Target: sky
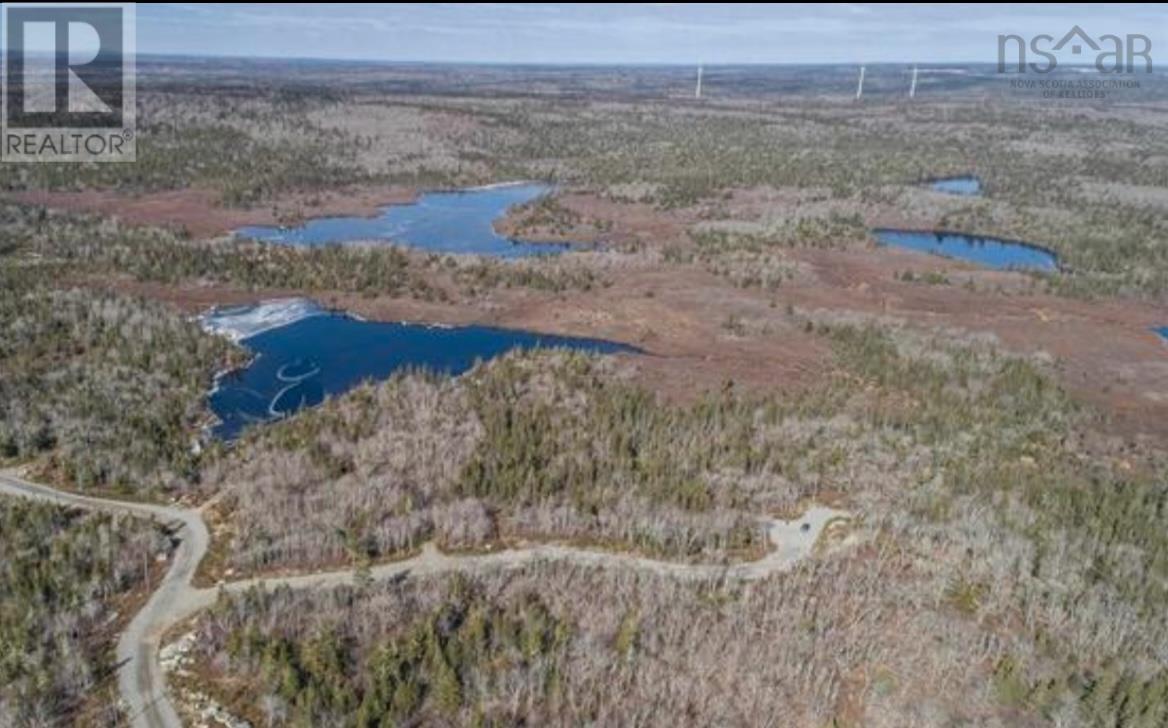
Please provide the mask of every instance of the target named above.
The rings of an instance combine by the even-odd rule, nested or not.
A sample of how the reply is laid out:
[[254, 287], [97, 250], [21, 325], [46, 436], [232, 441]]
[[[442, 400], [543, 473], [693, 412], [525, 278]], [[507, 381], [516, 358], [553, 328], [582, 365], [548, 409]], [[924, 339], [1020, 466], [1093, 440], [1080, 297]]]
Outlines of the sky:
[[1154, 51], [1168, 46], [1168, 4], [902, 4], [846, 3], [805, 5], [648, 3], [609, 5], [521, 3], [345, 4], [142, 4], [137, 5], [138, 53], [147, 53], [367, 60], [515, 63], [773, 63], [990, 62], [996, 60], [998, 34], [1012, 33], [1026, 37], [1043, 32], [1058, 38], [1076, 23], [1091, 35], [1141, 33], [1151, 37]]

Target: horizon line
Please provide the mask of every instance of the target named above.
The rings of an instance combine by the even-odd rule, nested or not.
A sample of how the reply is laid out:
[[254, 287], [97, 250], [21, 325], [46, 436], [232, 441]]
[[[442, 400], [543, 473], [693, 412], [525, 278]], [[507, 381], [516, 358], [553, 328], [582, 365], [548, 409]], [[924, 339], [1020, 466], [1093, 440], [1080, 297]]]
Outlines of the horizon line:
[[[135, 58], [196, 59], [257, 61], [322, 62], [349, 64], [478, 66], [513, 67], [547, 67], [554, 68], [605, 67], [694, 68], [701, 66], [706, 68], [755, 67], [800, 67], [917, 66], [925, 64], [937, 66], [997, 66], [998, 60], [958, 60], [848, 61], [748, 61], [714, 62], [697, 61], [689, 62], [667, 61], [517, 61], [357, 58], [269, 55], [255, 55], [208, 53], [151, 52], [136, 52]], [[1060, 63], [1058, 68], [1092, 68], [1094, 63]], [[1153, 68], [1152, 73], [1157, 73], [1160, 69]]]

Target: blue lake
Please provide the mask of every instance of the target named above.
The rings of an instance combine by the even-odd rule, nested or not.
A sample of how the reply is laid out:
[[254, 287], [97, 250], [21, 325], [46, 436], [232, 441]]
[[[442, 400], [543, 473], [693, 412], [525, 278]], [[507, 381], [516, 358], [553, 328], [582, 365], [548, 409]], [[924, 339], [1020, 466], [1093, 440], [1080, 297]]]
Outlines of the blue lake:
[[510, 207], [535, 200], [551, 191], [549, 185], [534, 183], [501, 185], [457, 191], [423, 193], [415, 203], [388, 206], [376, 217], [330, 217], [313, 219], [298, 227], [249, 226], [237, 230], [235, 235], [276, 243], [311, 246], [341, 243], [376, 242], [394, 243], [441, 253], [484, 255], [498, 257], [521, 257], [560, 253], [569, 246], [553, 243], [524, 243], [498, 235], [493, 228], [493, 222], [505, 214]]
[[442, 327], [405, 323], [367, 322], [342, 313], [328, 311], [303, 298], [213, 311], [201, 318], [205, 328], [233, 337], [256, 356], [247, 367], [221, 376], [209, 397], [210, 406], [220, 421], [213, 429], [214, 435], [229, 440], [238, 437], [247, 426], [279, 419], [302, 408], [319, 404], [326, 396], [340, 394], [367, 380], [383, 380], [403, 368], [421, 368], [452, 375], [463, 373], [480, 360], [486, 360], [515, 349], [566, 348], [597, 353], [637, 352], [637, 348], [604, 340], [556, 336], [484, 326]]
[[968, 175], [935, 179], [928, 182], [929, 187], [935, 191], [962, 196], [979, 196], [981, 192], [981, 180], [976, 176]]
[[1058, 271], [1058, 257], [1051, 252], [1030, 244], [990, 237], [968, 235], [962, 233], [877, 229], [872, 232], [880, 244], [894, 246], [972, 262], [990, 268], [1047, 271]]

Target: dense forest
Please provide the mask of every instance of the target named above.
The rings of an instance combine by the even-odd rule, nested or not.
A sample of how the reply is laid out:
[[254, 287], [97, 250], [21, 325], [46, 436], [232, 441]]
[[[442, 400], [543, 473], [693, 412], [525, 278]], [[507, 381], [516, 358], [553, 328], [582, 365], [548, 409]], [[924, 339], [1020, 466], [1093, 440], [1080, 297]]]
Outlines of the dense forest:
[[198, 425], [206, 420], [204, 398], [215, 369], [240, 356], [225, 340], [205, 334], [196, 323], [163, 306], [123, 296], [55, 286], [58, 271], [16, 266], [0, 266], [0, 316], [4, 329], [0, 353], [0, 459], [45, 458], [47, 469], [71, 484], [82, 488], [109, 487], [137, 491], [182, 485], [197, 476], [193, 448]]
[[400, 375], [381, 385], [367, 385], [310, 412], [255, 433], [242, 446], [208, 469], [205, 486], [228, 493], [222, 509], [231, 514], [233, 566], [246, 570], [340, 562], [356, 563], [406, 552], [435, 536], [445, 549], [475, 548], [517, 538], [566, 538], [675, 558], [717, 559], [756, 552], [764, 546], [762, 516], [771, 510], [788, 510], [811, 489], [798, 490], [781, 475], [780, 454], [755, 441], [760, 416], [773, 423], [780, 412], [726, 393], [687, 408], [666, 407], [643, 390], [614, 380], [610, 362], [581, 354], [551, 352], [529, 356], [511, 354], [455, 381], [420, 373]]
[[23, 727], [65, 725], [120, 725], [122, 720], [117, 701], [113, 645], [117, 624], [128, 617], [126, 595], [144, 585], [145, 572], [155, 567], [156, 557], [169, 553], [171, 541], [161, 529], [130, 518], [81, 513], [68, 508], [0, 497], [0, 634], [0, 726]]
[[[550, 536], [606, 537], [609, 524], [648, 523], [733, 524], [725, 515], [788, 508], [801, 498], [837, 494], [858, 509], [858, 552], [820, 559], [759, 586], [690, 588], [618, 573], [586, 573], [567, 567], [483, 578], [500, 634], [523, 633], [508, 621], [524, 593], [535, 589], [551, 616], [540, 623], [563, 625], [570, 647], [552, 639], [519, 662], [523, 644], [482, 636], [469, 648], [460, 629], [478, 607], [475, 598], [433, 596], [450, 585], [388, 584], [329, 595], [280, 594], [227, 600], [203, 625], [226, 687], [261, 678], [269, 718], [361, 724], [419, 715], [453, 720], [585, 722], [645, 712], [647, 722], [736, 722], [782, 710], [796, 723], [820, 724], [863, 707], [866, 725], [913, 716], [924, 724], [987, 719], [1151, 726], [1165, 720], [1168, 546], [1161, 518], [1168, 501], [1164, 461], [1134, 460], [1121, 443], [1092, 435], [1097, 416], [1072, 404], [1037, 363], [1001, 355], [984, 343], [820, 322], [813, 325], [834, 345], [841, 368], [825, 385], [798, 398], [756, 400], [730, 391], [687, 408], [663, 405], [599, 367], [610, 366], [579, 355], [508, 357], [453, 383], [412, 375], [363, 390], [275, 428], [271, 440], [294, 448], [292, 457], [254, 448], [240, 482], [260, 481], [260, 489], [233, 488], [239, 566], [334, 558], [349, 547], [365, 560], [410, 543], [381, 540], [417, 528], [413, 543], [432, 534], [449, 547], [477, 545], [519, 526]], [[680, 557], [687, 549], [661, 548], [660, 527], [614, 531], [632, 548]], [[900, 637], [906, 629], [930, 644], [924, 654]], [[750, 543], [725, 538], [709, 543], [723, 550]], [[630, 668], [612, 652], [615, 643], [626, 644]], [[314, 690], [288, 693], [286, 680]], [[729, 684], [744, 703], [727, 703]], [[395, 446], [420, 458], [392, 457]], [[614, 706], [612, 680], [624, 685]], [[756, 629], [768, 639], [742, 640]]]
[[159, 227], [121, 224], [98, 216], [73, 214], [20, 205], [0, 204], [0, 251], [38, 261], [51, 261], [79, 278], [102, 276], [130, 276], [137, 280], [172, 284], [180, 282], [222, 283], [255, 290], [269, 289], [326, 290], [330, 291], [410, 295], [422, 299], [442, 298], [443, 291], [432, 289], [416, 270], [426, 265], [409, 259], [398, 247], [325, 246], [303, 249], [251, 241], [224, 239], [196, 242], [180, 231]]

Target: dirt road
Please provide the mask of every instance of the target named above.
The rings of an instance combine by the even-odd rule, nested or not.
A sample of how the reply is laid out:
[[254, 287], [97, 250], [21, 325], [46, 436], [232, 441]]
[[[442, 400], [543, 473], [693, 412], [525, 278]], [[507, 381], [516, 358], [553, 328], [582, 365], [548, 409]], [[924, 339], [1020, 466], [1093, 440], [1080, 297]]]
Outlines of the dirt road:
[[120, 636], [116, 650], [119, 690], [134, 726], [164, 726], [168, 728], [182, 725], [177, 713], [166, 695], [163, 675], [157, 656], [161, 635], [168, 626], [213, 602], [214, 594], [206, 595], [191, 589], [191, 581], [198, 564], [209, 544], [208, 532], [200, 514], [194, 510], [89, 497], [60, 491], [23, 480], [11, 472], [0, 472], [0, 494], [24, 497], [87, 509], [126, 514], [155, 520], [176, 529], [174, 534], [181, 540], [169, 569], [156, 590]]
[[[182, 725], [178, 713], [166, 694], [165, 679], [158, 655], [161, 637], [171, 626], [214, 604], [220, 589], [235, 594], [262, 583], [269, 587], [324, 588], [353, 583], [354, 573], [351, 569], [293, 576], [240, 580], [212, 588], [194, 588], [192, 578], [210, 543], [208, 530], [199, 510], [97, 498], [69, 493], [24, 480], [14, 471], [0, 471], [0, 495], [26, 497], [62, 505], [149, 518], [172, 527], [180, 541], [168, 571], [150, 598], [120, 636], [116, 651], [119, 668], [119, 689], [134, 726], [176, 728]], [[832, 520], [849, 516], [846, 512], [814, 505], [795, 521], [771, 520], [767, 529], [774, 549], [758, 561], [729, 565], [697, 565], [660, 561], [631, 554], [593, 551], [562, 545], [541, 545], [482, 554], [446, 555], [429, 543], [420, 554], [408, 559], [376, 566], [370, 571], [374, 581], [404, 575], [425, 575], [456, 571], [521, 568], [539, 561], [565, 561], [584, 566], [637, 569], [664, 576], [689, 580], [720, 578], [754, 580], [787, 570], [811, 553], [821, 533]]]

